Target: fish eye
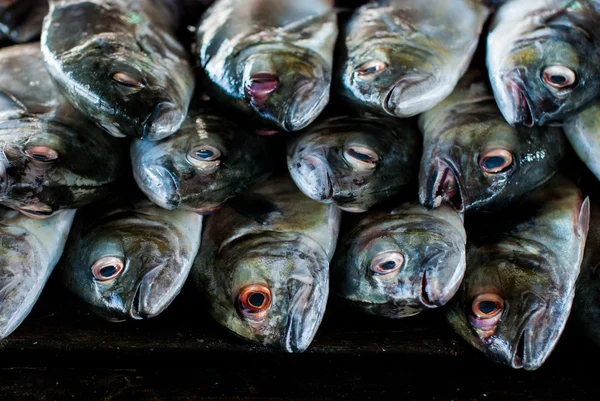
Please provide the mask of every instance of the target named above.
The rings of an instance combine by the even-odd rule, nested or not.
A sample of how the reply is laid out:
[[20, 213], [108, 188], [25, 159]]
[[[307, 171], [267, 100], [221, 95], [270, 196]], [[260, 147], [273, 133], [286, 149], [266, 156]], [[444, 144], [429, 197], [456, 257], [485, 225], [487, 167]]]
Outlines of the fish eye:
[[91, 268], [94, 278], [98, 281], [106, 283], [111, 281], [117, 277], [121, 274], [124, 268], [124, 261], [117, 257], [103, 257], [93, 264], [92, 268]]
[[512, 166], [513, 162], [513, 158], [512, 154], [508, 150], [502, 149], [493, 149], [485, 153], [480, 157], [479, 164], [480, 168], [486, 173], [491, 174], [497, 174], [502, 173], [506, 171]]
[[187, 160], [193, 165], [197, 168], [206, 172], [214, 172], [218, 168], [221, 163], [220, 157], [222, 155], [220, 150], [212, 146], [206, 145], [200, 145], [202, 146], [197, 146], [190, 150], [187, 156]]
[[50, 162], [58, 159], [58, 153], [52, 148], [48, 146], [38, 145], [34, 145], [36, 146], [31, 146], [24, 149], [24, 152], [26, 156], [33, 160], [41, 162]]
[[485, 320], [494, 318], [501, 314], [504, 308], [504, 301], [499, 295], [492, 293], [482, 294], [478, 296], [473, 300], [472, 305], [472, 313], [477, 319], [481, 319]]
[[112, 77], [113, 81], [126, 88], [130, 89], [134, 93], [142, 89], [144, 85], [140, 81], [125, 73], [117, 72]]
[[405, 260], [404, 255], [398, 252], [386, 252], [376, 256], [371, 262], [370, 269], [373, 274], [377, 277], [384, 278], [392, 278], [396, 276], [402, 267]]
[[376, 152], [369, 148], [362, 146], [358, 146], [352, 145], [347, 148], [344, 152], [344, 157], [349, 164], [356, 170], [367, 170], [374, 169], [377, 165], [379, 158]]
[[271, 305], [271, 291], [267, 286], [260, 284], [254, 284], [245, 287], [240, 291], [239, 298], [239, 308], [241, 313], [245, 315], [249, 315], [255, 318], [261, 318]]
[[543, 79], [545, 83], [553, 88], [558, 89], [563, 89], [567, 88], [571, 86], [575, 83], [576, 79], [576, 75], [574, 71], [566, 67], [562, 66], [551, 66], [546, 68], [543, 72]]
[[372, 60], [367, 62], [356, 68], [355, 72], [356, 72], [359, 77], [368, 77], [376, 75], [384, 71], [387, 67], [386, 63], [378, 60]]

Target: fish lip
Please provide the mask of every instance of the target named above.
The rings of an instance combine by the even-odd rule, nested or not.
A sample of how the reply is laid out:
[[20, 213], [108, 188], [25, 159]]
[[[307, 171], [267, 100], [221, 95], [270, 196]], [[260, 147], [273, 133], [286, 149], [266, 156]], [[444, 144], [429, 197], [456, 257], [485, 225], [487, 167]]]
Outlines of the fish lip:
[[304, 174], [292, 174], [292, 179], [300, 181], [300, 185], [297, 186], [302, 190], [302, 192], [311, 198], [322, 203], [332, 203], [335, 191], [328, 164], [327, 163], [322, 156], [316, 155], [302, 155], [299, 157], [314, 166], [322, 165], [322, 169], [325, 174], [325, 182], [327, 183], [327, 187], [326, 191], [320, 191], [321, 196], [317, 197], [313, 197], [301, 189], [311, 187], [305, 184], [311, 184], [306, 179]]
[[38, 205], [29, 205], [25, 207], [20, 207], [16, 209], [26, 216], [35, 219], [46, 219], [52, 216], [54, 213], [53, 209], [49, 206], [44, 204]]
[[[436, 159], [438, 165], [434, 167], [435, 175], [435, 181], [431, 182], [432, 177], [430, 173], [428, 180], [428, 186], [432, 185], [431, 189], [426, 192], [422, 198], [422, 202], [427, 208], [431, 209], [439, 207], [443, 201], [449, 204], [459, 213], [464, 213], [466, 200], [462, 183], [456, 170], [451, 163], [441, 159]], [[445, 199], [444, 186], [448, 180], [453, 181], [456, 187], [456, 191], [449, 198]]]
[[518, 123], [530, 128], [534, 126], [536, 122], [532, 106], [532, 102], [529, 98], [525, 89], [524, 88], [524, 84], [522, 78], [517, 77], [515, 72], [507, 78], [505, 83], [507, 90], [511, 97], [515, 105], [516, 109], [515, 119], [514, 123]]
[[212, 214], [216, 212], [222, 208], [222, 204], [217, 206], [210, 206], [201, 208], [187, 209], [197, 214], [205, 216], [208, 215]]
[[403, 75], [398, 81], [397, 80], [388, 92], [382, 103], [382, 107], [385, 112], [391, 116], [398, 117], [403, 117], [402, 113], [396, 112], [404, 104], [402, 101], [394, 103], [394, 97], [399, 97], [410, 87], [418, 85], [423, 82], [424, 82], [433, 77], [433, 74], [427, 74], [416, 73], [412, 74]]
[[430, 309], [436, 308], [440, 306], [435, 302], [431, 300], [426, 288], [427, 288], [427, 274], [428, 270], [426, 269], [424, 273], [422, 274], [421, 283], [421, 290], [419, 295], [419, 299], [422, 305], [427, 308]]
[[135, 180], [139, 187], [150, 200], [155, 204], [167, 210], [174, 210], [180, 207], [182, 199], [179, 181], [172, 171], [164, 166], [163, 165], [147, 165], [142, 168], [133, 167], [133, 175]]
[[185, 120], [186, 116], [182, 108], [171, 102], [160, 102], [153, 110], [143, 123], [143, 127], [141, 139], [154, 141], [163, 139], [175, 133], [181, 126]]
[[[309, 100], [313, 100], [314, 96], [311, 95], [314, 93], [318, 93], [317, 90], [324, 89], [319, 83], [316, 78], [300, 86], [291, 97], [293, 100], [292, 104], [286, 110], [283, 120], [283, 128], [285, 131], [292, 132], [300, 130], [308, 126], [317, 118], [320, 113], [316, 112], [318, 109], [323, 110], [329, 101], [329, 90], [324, 90], [320, 93], [317, 101], [307, 110], [299, 121], [294, 123], [293, 119], [300, 105]], [[302, 97], [306, 97], [306, 99], [299, 99]]]
[[147, 300], [154, 298], [152, 291], [146, 291], [146, 294], [142, 294], [142, 289], [151, 288], [154, 281], [167, 266], [162, 263], [145, 273], [138, 283], [129, 310], [129, 314], [132, 319], [139, 320], [148, 319], [159, 315], [169, 304], [163, 305], [162, 298], [157, 299], [158, 302], [150, 304]]

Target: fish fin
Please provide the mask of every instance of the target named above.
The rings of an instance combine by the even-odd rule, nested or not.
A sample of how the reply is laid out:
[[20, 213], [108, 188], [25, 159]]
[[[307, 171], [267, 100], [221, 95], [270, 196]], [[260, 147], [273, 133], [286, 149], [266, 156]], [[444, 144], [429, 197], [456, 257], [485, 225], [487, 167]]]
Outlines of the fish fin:
[[578, 217], [577, 226], [577, 230], [580, 236], [585, 239], [587, 236], [589, 231], [590, 211], [590, 201], [589, 197], [586, 197], [581, 206], [580, 211]]
[[0, 89], [0, 113], [9, 110], [15, 110], [23, 112], [27, 112], [27, 107], [16, 98], [12, 95]]
[[263, 225], [267, 224], [270, 216], [274, 213], [282, 214], [278, 206], [262, 196], [253, 194], [246, 194], [233, 199], [228, 204], [239, 213], [246, 217], [256, 221], [260, 224]]

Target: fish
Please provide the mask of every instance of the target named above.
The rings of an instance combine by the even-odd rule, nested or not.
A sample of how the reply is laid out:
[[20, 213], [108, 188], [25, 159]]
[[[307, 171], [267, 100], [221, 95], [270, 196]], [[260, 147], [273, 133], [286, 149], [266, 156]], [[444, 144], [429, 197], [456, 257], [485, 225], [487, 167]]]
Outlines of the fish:
[[64, 210], [47, 219], [42, 220], [29, 218], [14, 210], [0, 206], [0, 339], [4, 339], [17, 329], [33, 308], [63, 252], [75, 214], [75, 210]]
[[489, 75], [497, 102], [506, 121], [512, 125], [537, 126], [560, 123], [566, 118], [590, 105], [600, 94], [600, 53], [598, 49], [600, 28], [597, 23], [600, 18], [600, 2], [593, 0], [570, 1], [562, 0], [508, 0], [501, 6], [490, 28], [488, 39], [487, 63]]
[[563, 126], [564, 133], [578, 156], [586, 165], [591, 172], [600, 180], [600, 101], [597, 101], [584, 111], [566, 120]]
[[47, 0], [0, 0], [0, 47], [4, 45], [10, 45], [16, 43], [24, 43], [39, 40], [43, 18], [48, 13], [48, 4]]
[[478, 45], [483, 26], [491, 10], [480, 0], [379, 0], [369, 2], [356, 10], [346, 26], [335, 80], [339, 94], [356, 108], [378, 114], [404, 118], [414, 116], [432, 108], [450, 94], [469, 65]]
[[47, 70], [64, 96], [79, 110], [109, 134], [121, 138], [129, 136], [146, 140], [160, 140], [176, 132], [185, 119], [195, 86], [195, 78], [187, 51], [177, 39], [178, 23], [177, 9], [166, 2], [149, 0], [51, 0], [49, 13], [44, 20], [41, 41], [42, 52]]
[[467, 268], [463, 282], [456, 295], [446, 308], [446, 316], [450, 324], [461, 337], [493, 361], [518, 369], [535, 370], [542, 366], [553, 350], [563, 331], [570, 313], [575, 292], [575, 284], [580, 272], [590, 219], [590, 204], [588, 198], [584, 199], [577, 185], [563, 177], [557, 176], [543, 188], [535, 192], [515, 208], [503, 213], [482, 215], [466, 220], [468, 240], [467, 247]]
[[59, 93], [45, 69], [39, 43], [16, 45], [0, 49], [0, 165], [0, 204], [19, 210], [30, 217], [45, 218], [62, 209], [74, 209], [102, 199], [115, 189], [116, 182], [121, 175], [125, 156], [120, 142], [106, 135], [80, 113]]
[[197, 28], [197, 53], [200, 66], [203, 70], [208, 90], [216, 99], [251, 118], [263, 133], [289, 132], [303, 129], [315, 120], [329, 102], [334, 49], [338, 33], [337, 16], [330, 0], [216, 0], [204, 15]]
[[583, 260], [581, 266], [581, 272], [577, 280], [575, 296], [572, 309], [572, 319], [583, 334], [596, 343], [600, 345], [600, 295], [599, 290], [600, 288], [599, 277], [600, 254], [598, 253], [600, 249], [600, 205], [597, 201], [598, 198], [593, 197], [591, 201], [591, 212], [589, 226], [589, 230]]
[[431, 209], [447, 201], [459, 212], [496, 211], [511, 205], [528, 193], [549, 181], [557, 171], [568, 146], [560, 127], [513, 127], [506, 122], [499, 110], [483, 73], [473, 70], [460, 82], [453, 94], [431, 110], [421, 115], [418, 121], [425, 141], [419, 176], [419, 197], [422, 204]]
[[160, 141], [133, 140], [131, 147], [131, 157], [134, 177], [139, 187], [154, 203], [165, 209], [190, 210], [205, 214], [213, 212], [227, 201], [267, 178], [271, 173], [273, 166], [270, 138], [257, 136], [246, 127], [238, 124], [227, 115], [213, 107], [201, 107], [191, 111], [181, 128], [177, 133]]
[[201, 215], [187, 211], [170, 211], [162, 209], [141, 196], [130, 195], [100, 204], [93, 205], [81, 210], [76, 219], [60, 267], [62, 280], [66, 288], [87, 304], [94, 313], [108, 321], [115, 322], [153, 318], [163, 312], [179, 294], [187, 278], [200, 245], [203, 219]]
[[292, 353], [305, 351], [312, 341], [323, 318], [329, 293], [329, 263], [334, 253], [339, 231], [341, 211], [333, 206], [315, 202], [302, 194], [288, 176], [278, 175], [232, 201], [207, 218], [200, 251], [194, 263], [191, 276], [194, 284], [205, 301], [213, 318], [228, 330], [247, 341]]
[[399, 122], [395, 119], [370, 115], [356, 116], [342, 113], [332, 117], [324, 118], [288, 141], [287, 164], [291, 176], [302, 192], [313, 200], [324, 203], [332, 203], [346, 212], [365, 212], [373, 206], [405, 191], [417, 172], [421, 145], [421, 137], [416, 126], [410, 122]]
[[432, 210], [426, 209], [415, 199], [411, 201], [401, 200], [390, 201], [389, 206], [376, 208], [364, 214], [344, 216], [341, 237], [331, 267], [332, 291], [366, 313], [393, 319], [409, 317], [445, 305], [454, 295], [458, 289], [465, 271], [465, 248], [467, 239], [462, 216], [448, 205]]

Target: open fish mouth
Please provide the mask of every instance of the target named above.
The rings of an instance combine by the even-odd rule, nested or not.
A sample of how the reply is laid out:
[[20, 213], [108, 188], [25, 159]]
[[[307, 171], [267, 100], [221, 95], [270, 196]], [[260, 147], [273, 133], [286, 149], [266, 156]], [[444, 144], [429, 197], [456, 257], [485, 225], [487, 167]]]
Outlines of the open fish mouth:
[[24, 207], [18, 208], [17, 210], [28, 217], [36, 219], [45, 219], [51, 217], [53, 214], [53, 210], [50, 206], [44, 205], [31, 205]]
[[531, 102], [526, 93], [519, 84], [514, 81], [509, 79], [507, 84], [507, 88], [514, 102], [516, 110], [515, 118], [515, 122], [520, 123], [528, 127], [533, 127], [535, 123], [533, 113], [533, 109], [531, 105]]
[[428, 199], [426, 199], [425, 206], [429, 208], [437, 208], [444, 202], [449, 204], [459, 213], [463, 213], [465, 209], [463, 192], [457, 175], [450, 166], [445, 163], [440, 161], [438, 165], [437, 173], [429, 194]]

